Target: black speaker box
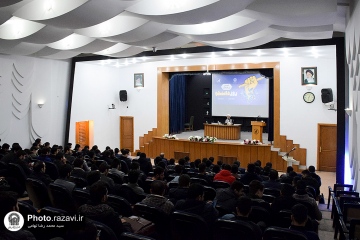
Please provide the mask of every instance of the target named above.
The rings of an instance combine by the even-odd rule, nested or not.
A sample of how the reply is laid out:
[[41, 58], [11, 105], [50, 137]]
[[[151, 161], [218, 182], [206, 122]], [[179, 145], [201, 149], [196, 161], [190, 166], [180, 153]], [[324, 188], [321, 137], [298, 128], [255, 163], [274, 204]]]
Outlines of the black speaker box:
[[333, 96], [332, 89], [330, 88], [325, 88], [321, 90], [321, 94], [322, 102], [324, 103], [328, 103], [333, 101]]
[[127, 91], [125, 90], [120, 90], [119, 95], [120, 101], [127, 101]]

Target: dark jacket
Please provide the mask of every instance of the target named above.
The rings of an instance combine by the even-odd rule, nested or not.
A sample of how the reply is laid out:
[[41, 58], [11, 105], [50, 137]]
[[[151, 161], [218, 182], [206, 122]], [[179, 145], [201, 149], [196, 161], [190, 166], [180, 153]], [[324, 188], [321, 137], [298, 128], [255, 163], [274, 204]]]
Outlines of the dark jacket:
[[231, 212], [235, 212], [236, 208], [236, 202], [238, 198], [235, 194], [233, 190], [230, 188], [218, 188], [216, 192], [217, 205], [221, 206], [223, 208], [228, 212], [231, 213]]
[[138, 162], [140, 166], [140, 170], [144, 172], [146, 175], [150, 174], [148, 173], [153, 171], [153, 170], [150, 160], [147, 158], [140, 158], [139, 157]]
[[178, 210], [190, 213], [195, 214], [203, 218], [207, 223], [210, 228], [213, 223], [214, 223], [218, 216], [218, 211], [211, 205], [213, 204], [205, 203], [204, 201], [200, 201], [193, 199], [188, 199], [184, 200], [181, 200], [177, 202], [175, 206], [175, 210]]
[[262, 179], [255, 173], [251, 173], [247, 172], [241, 177], [240, 181], [245, 185], [249, 185], [251, 181], [256, 180], [260, 181], [261, 183]]
[[187, 198], [188, 188], [183, 188], [179, 187], [177, 188], [171, 188], [169, 191], [169, 199], [174, 203], [175, 203], [180, 200], [183, 200]]
[[277, 214], [278, 213], [282, 210], [286, 210], [285, 209], [289, 210], [293, 209], [291, 208], [298, 203], [292, 196], [280, 196], [276, 198], [275, 199], [271, 205], [271, 211], [273, 214]]
[[33, 172], [30, 176], [30, 178], [36, 179], [41, 181], [47, 186], [52, 182], [54, 181], [48, 176], [50, 175], [40, 172], [41, 173]]
[[300, 232], [305, 235], [308, 240], [320, 240], [318, 236], [315, 232], [309, 231], [305, 228], [307, 227], [295, 226], [291, 225], [290, 228], [290, 229], [295, 231]]

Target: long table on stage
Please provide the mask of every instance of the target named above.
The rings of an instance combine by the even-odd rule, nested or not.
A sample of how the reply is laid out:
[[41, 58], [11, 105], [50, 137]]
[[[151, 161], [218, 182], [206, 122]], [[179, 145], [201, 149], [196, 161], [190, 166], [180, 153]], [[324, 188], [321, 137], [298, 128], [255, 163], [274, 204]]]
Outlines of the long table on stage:
[[208, 124], [204, 123], [204, 135], [207, 136], [215, 137], [219, 139], [233, 140], [237, 140], [241, 138], [241, 124], [228, 125], [216, 124]]

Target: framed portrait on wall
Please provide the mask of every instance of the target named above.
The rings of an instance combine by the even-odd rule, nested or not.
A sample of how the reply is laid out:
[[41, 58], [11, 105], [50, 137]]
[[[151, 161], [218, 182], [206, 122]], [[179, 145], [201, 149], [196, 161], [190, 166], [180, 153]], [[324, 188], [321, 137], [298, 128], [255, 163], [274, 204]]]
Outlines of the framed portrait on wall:
[[306, 85], [310, 84], [313, 85], [317, 85], [317, 67], [302, 67], [301, 70], [301, 76], [302, 82], [301, 80], [302, 85]]
[[144, 74], [142, 73], [135, 73], [134, 76], [134, 88], [140, 88], [144, 87]]

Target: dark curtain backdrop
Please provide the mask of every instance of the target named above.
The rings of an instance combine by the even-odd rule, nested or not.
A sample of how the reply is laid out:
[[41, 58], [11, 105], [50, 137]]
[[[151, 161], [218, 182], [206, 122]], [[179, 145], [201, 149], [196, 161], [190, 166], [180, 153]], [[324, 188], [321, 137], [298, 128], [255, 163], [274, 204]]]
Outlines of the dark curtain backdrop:
[[170, 129], [170, 133], [173, 134], [178, 133], [183, 131], [185, 122], [185, 113], [186, 111], [185, 106], [186, 98], [185, 100], [186, 92], [186, 76], [184, 75], [173, 75], [170, 80], [169, 88], [170, 88], [169, 94], [170, 102], [170, 121], [169, 125]]

